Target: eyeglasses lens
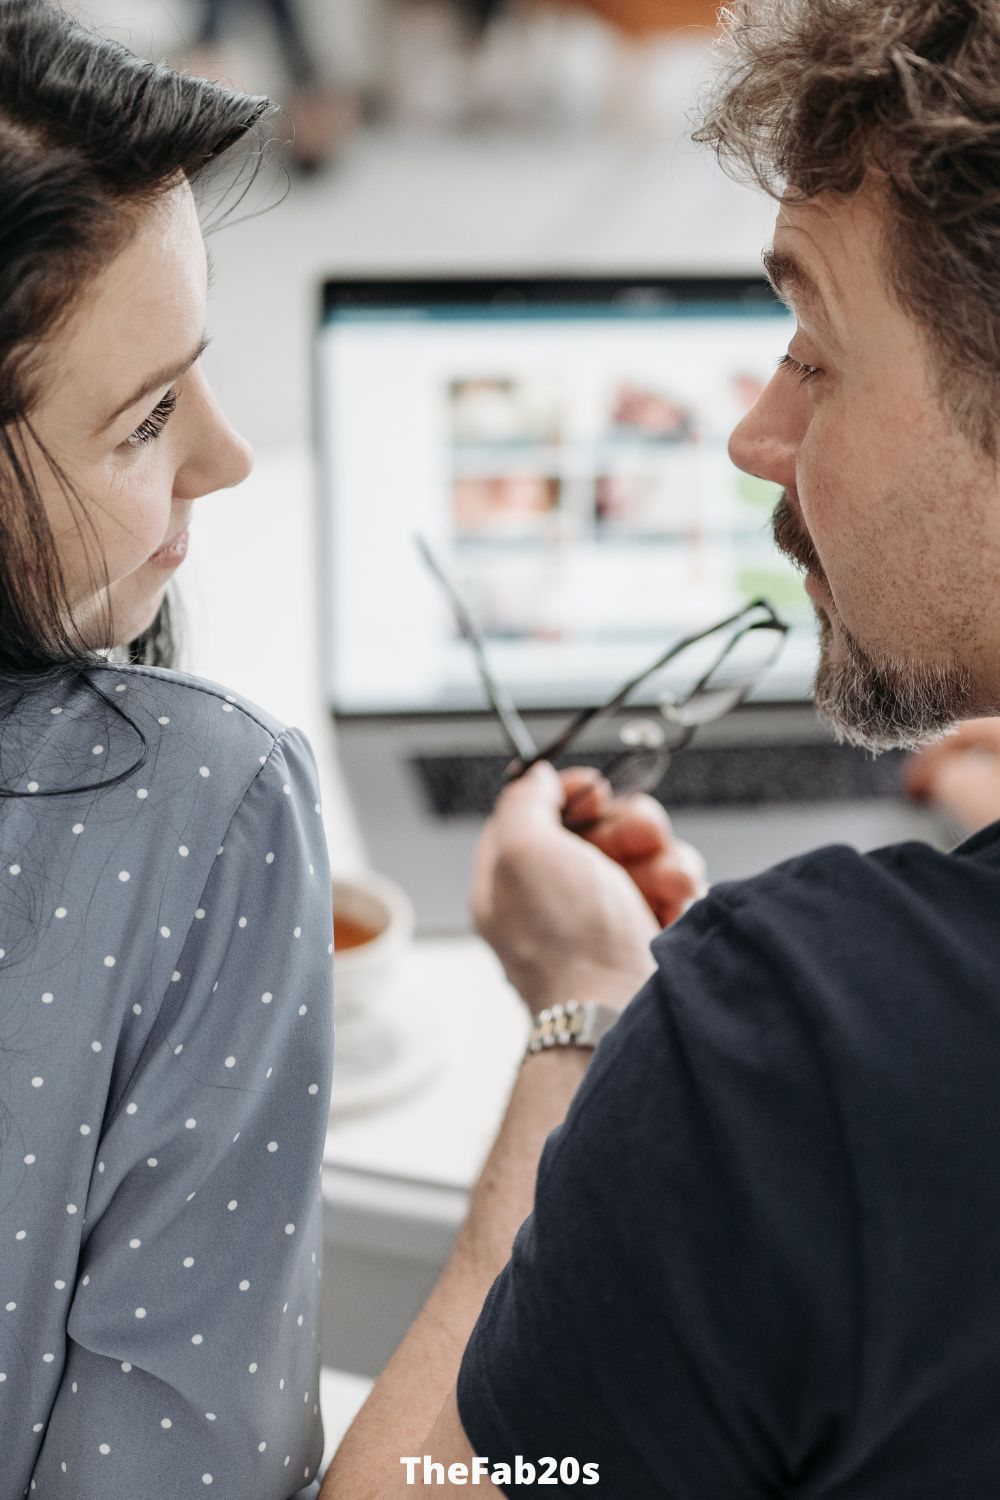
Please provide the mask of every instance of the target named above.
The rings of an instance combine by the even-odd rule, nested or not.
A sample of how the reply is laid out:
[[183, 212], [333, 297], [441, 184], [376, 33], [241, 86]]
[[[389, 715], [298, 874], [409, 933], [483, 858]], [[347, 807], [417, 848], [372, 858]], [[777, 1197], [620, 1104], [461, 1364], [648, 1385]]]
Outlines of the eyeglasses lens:
[[783, 643], [784, 635], [780, 629], [760, 625], [749, 627], [731, 638], [704, 672], [687, 697], [663, 705], [663, 712], [675, 721], [692, 729], [725, 715], [741, 703], [773, 663]]
[[722, 717], [740, 704], [774, 661], [783, 643], [783, 630], [762, 624], [751, 626], [735, 634], [719, 632], [681, 652], [663, 668], [641, 680], [618, 713], [598, 716], [586, 725], [567, 752], [564, 763], [593, 764], [607, 777], [616, 796], [627, 796], [642, 791], [657, 791], [667, 773], [673, 754], [684, 746], [698, 727]]

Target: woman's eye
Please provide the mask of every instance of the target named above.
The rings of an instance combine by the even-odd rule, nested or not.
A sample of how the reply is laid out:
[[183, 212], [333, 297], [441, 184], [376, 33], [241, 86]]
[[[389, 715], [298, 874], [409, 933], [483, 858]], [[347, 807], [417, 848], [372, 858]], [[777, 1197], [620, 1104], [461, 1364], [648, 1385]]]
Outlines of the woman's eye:
[[155, 440], [159, 437], [176, 406], [178, 397], [176, 390], [169, 390], [157, 405], [125, 441], [127, 447], [137, 448]]
[[800, 385], [806, 385], [822, 373], [820, 368], [802, 363], [789, 353], [785, 353], [778, 362], [778, 369], [786, 370], [798, 377]]

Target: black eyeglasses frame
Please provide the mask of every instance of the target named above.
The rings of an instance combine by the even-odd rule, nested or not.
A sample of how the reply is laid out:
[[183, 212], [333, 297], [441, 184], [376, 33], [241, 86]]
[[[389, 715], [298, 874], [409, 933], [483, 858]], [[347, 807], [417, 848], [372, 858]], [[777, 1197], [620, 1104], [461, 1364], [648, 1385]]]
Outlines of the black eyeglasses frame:
[[[486, 655], [484, 639], [455, 584], [421, 534], [414, 537], [424, 561], [448, 597], [459, 629], [473, 650], [478, 672], [493, 710], [515, 756], [504, 772], [505, 784], [527, 773], [535, 764], [564, 756], [584, 729], [619, 712], [631, 696], [682, 653], [730, 626], [736, 627], [721, 650], [683, 699], [655, 705], [655, 712], [669, 725], [680, 730], [680, 738], [660, 752], [655, 781], [661, 779], [673, 757], [687, 746], [701, 725], [723, 716], [744, 701], [775, 660], [790, 629], [766, 598], [757, 597], [733, 614], [679, 640], [641, 672], [632, 677], [606, 702], [578, 711], [555, 737], [539, 749], [506, 688], [493, 675]], [[774, 652], [724, 708], [709, 715], [691, 717], [690, 708], [702, 696], [714, 675], [747, 634], [760, 630], [774, 632]], [[602, 771], [607, 776], [620, 763], [638, 753], [626, 746], [621, 755]], [[747, 619], [756, 611], [764, 611], [764, 619]]]

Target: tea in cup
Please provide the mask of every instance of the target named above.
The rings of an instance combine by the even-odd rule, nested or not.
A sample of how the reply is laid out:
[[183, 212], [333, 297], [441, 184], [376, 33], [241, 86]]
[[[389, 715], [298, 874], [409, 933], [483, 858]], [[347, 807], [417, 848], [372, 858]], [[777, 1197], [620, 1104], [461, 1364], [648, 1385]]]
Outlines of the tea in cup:
[[411, 901], [403, 889], [382, 875], [367, 872], [333, 878], [335, 951], [334, 962], [334, 1008], [336, 1031], [334, 1106], [338, 1101], [337, 1071], [343, 1087], [347, 1085], [350, 1077], [396, 1065], [401, 1044], [401, 1003], [398, 983], [400, 962], [413, 937], [414, 915]]
[[379, 930], [341, 914], [335, 907], [334, 916], [334, 942], [335, 952], [338, 956], [346, 950], [362, 946], [372, 941], [379, 936]]

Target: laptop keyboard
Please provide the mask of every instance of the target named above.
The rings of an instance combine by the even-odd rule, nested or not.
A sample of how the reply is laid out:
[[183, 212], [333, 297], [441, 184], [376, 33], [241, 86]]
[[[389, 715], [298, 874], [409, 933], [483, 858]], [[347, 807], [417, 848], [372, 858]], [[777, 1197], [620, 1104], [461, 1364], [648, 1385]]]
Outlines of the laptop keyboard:
[[[901, 756], [891, 752], [873, 759], [865, 752], [850, 746], [823, 742], [783, 743], [736, 746], [691, 746], [676, 756], [654, 794], [668, 809], [746, 807], [766, 804], [815, 803], [903, 797]], [[487, 815], [502, 784], [509, 756], [434, 756], [415, 757], [412, 761], [432, 811], [439, 818]], [[565, 763], [593, 765], [600, 768], [612, 758], [609, 754], [580, 756]]]

